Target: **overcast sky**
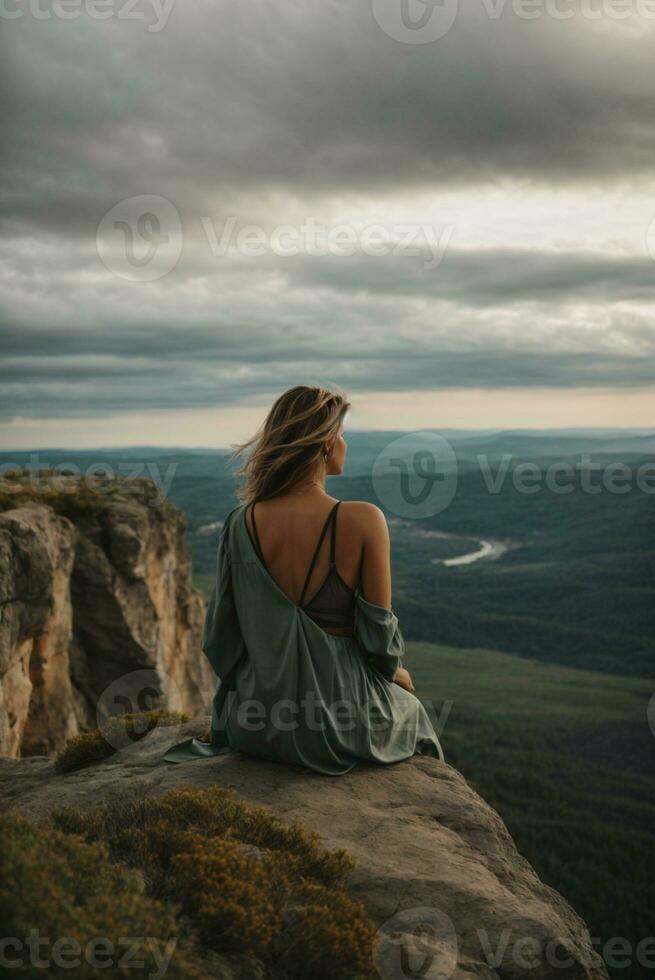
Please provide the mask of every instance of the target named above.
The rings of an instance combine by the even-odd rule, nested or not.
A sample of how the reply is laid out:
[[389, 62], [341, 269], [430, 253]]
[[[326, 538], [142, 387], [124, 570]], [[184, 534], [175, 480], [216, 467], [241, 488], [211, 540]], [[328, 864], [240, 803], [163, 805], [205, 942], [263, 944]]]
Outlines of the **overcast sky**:
[[223, 445], [248, 435], [276, 394], [296, 382], [338, 382], [354, 399], [353, 425], [382, 428], [655, 425], [655, 228], [655, 58], [655, 5], [643, 0], [542, 0], [447, 0], [435, 7], [404, 0], [412, 22], [402, 21], [402, 0], [204, 0], [95, 6], [88, 0], [60, 8], [28, 1], [3, 7], [3, 178], [0, 271], [2, 359], [0, 433], [3, 446], [158, 444]]

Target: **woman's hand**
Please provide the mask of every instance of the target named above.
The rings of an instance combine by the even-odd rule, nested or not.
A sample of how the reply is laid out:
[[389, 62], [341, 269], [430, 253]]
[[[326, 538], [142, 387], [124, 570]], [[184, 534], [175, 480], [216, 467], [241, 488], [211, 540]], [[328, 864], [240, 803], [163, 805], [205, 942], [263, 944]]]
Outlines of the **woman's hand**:
[[409, 672], [404, 668], [398, 667], [394, 678], [394, 682], [411, 693], [416, 692]]

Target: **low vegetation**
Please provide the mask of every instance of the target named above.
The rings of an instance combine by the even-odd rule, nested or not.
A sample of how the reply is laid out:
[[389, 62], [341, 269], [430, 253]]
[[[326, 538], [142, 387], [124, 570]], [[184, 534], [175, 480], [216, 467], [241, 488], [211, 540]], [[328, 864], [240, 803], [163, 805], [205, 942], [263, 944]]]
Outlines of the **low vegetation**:
[[247, 955], [260, 959], [280, 977], [292, 980], [313, 976], [314, 980], [374, 980], [371, 956], [375, 928], [359, 904], [350, 899], [339, 883], [355, 866], [346, 851], [323, 851], [318, 836], [307, 832], [298, 825], [286, 825], [264, 809], [249, 806], [231, 791], [215, 787], [203, 790], [182, 787], [158, 797], [121, 801], [87, 812], [71, 807], [54, 812], [53, 819], [57, 832], [107, 848], [112, 862], [143, 873], [147, 893], [155, 902], [178, 908], [188, 921], [199, 948], [220, 953]]
[[44, 467], [32, 471], [18, 468], [0, 471], [0, 512], [17, 508], [30, 503], [42, 503], [51, 507], [55, 512], [76, 522], [86, 517], [90, 518], [117, 499], [133, 498], [146, 505], [157, 502], [158, 506], [166, 508], [168, 504], [158, 485], [153, 480], [126, 477], [112, 472], [110, 467], [103, 471], [101, 462], [95, 471], [81, 475], [75, 464], [55, 469]]
[[93, 731], [72, 737], [55, 758], [55, 768], [58, 773], [67, 773], [81, 769], [110, 757], [119, 749], [148, 735], [154, 728], [178, 725], [190, 720], [187, 714], [156, 709], [149, 711], [113, 717], [100, 728]]
[[102, 477], [80, 479], [75, 474], [44, 469], [37, 472], [31, 473], [19, 470], [3, 472], [0, 481], [0, 511], [16, 508], [26, 503], [37, 502], [48, 504], [59, 513], [76, 513], [96, 509], [103, 497], [119, 494], [121, 490], [121, 480]]
[[[0, 814], [0, 834], [3, 843], [0, 858], [0, 917], [3, 923], [3, 935], [10, 938], [3, 954], [11, 965], [7, 972], [21, 980], [31, 980], [37, 975], [68, 978], [145, 976], [160, 977], [163, 960], [173, 954], [166, 970], [167, 980], [194, 980], [200, 976], [188, 944], [178, 941], [185, 933], [176, 908], [146, 894], [141, 874], [111, 862], [107, 847], [101, 842], [89, 843], [74, 835], [14, 813]], [[131, 951], [125, 937], [136, 937], [133, 949], [142, 968], [122, 968]]]
[[248, 805], [232, 791], [216, 787], [206, 790], [181, 787], [161, 796], [117, 801], [90, 811], [73, 808], [60, 809], [45, 823], [12, 812], [0, 816], [3, 845], [0, 861], [0, 911], [6, 935], [17, 938], [7, 951], [14, 977], [31, 978], [42, 969], [48, 977], [146, 977], [192, 980], [224, 976], [226, 962], [260, 961], [266, 975], [286, 980], [375, 980], [372, 953], [375, 928], [360, 904], [347, 897], [341, 881], [355, 866], [347, 851], [325, 852], [318, 837], [295, 824], [286, 825], [265, 809]]

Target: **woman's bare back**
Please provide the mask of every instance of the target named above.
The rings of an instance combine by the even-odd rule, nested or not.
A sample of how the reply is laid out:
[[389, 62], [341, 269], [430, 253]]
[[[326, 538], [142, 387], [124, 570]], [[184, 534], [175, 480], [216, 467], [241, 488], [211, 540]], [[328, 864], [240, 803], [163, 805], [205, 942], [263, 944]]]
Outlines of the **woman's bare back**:
[[[323, 528], [338, 500], [320, 491], [316, 493], [288, 494], [257, 502], [255, 509], [256, 530], [268, 570], [275, 582], [294, 604], [299, 604], [310, 566]], [[364, 596], [371, 602], [387, 607], [391, 605], [388, 533], [384, 517], [377, 507], [369, 503], [357, 501], [342, 501], [337, 510], [335, 535], [335, 562], [338, 573], [348, 587], [355, 589], [360, 583]], [[305, 600], [315, 594], [328, 574], [330, 566], [330, 534], [326, 532], [305, 590]], [[255, 533], [250, 506], [246, 516], [248, 530], [254, 539]]]

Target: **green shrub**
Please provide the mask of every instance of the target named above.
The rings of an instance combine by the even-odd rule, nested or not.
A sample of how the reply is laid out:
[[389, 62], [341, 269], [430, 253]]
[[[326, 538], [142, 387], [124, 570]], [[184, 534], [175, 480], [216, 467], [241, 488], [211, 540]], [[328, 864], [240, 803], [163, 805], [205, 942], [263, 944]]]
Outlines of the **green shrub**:
[[375, 928], [359, 903], [353, 901], [337, 883], [355, 867], [352, 858], [343, 850], [330, 853], [322, 848], [319, 837], [296, 824], [286, 825], [267, 810], [249, 805], [233, 792], [215, 786], [205, 790], [182, 787], [161, 796], [112, 803], [100, 809], [64, 808], [52, 814], [56, 826], [64, 832], [82, 835], [90, 842], [104, 841], [113, 859], [144, 872], [149, 893], [156, 899], [176, 903], [196, 927], [201, 944], [219, 953], [239, 953], [259, 957], [281, 977], [297, 980], [311, 974], [313, 980], [367, 980], [376, 976], [370, 959]]
[[[196, 980], [201, 976], [179, 938], [189, 931], [180, 921], [174, 904], [166, 904], [145, 894], [142, 875], [111, 863], [106, 845], [99, 843], [88, 843], [53, 827], [12, 812], [0, 815], [0, 837], [3, 843], [0, 858], [0, 918], [3, 924], [3, 936], [13, 938], [19, 945], [11, 945], [4, 951], [6, 958], [19, 964], [8, 969], [12, 976], [27, 980], [39, 976], [76, 979], [91, 977], [161, 977], [155, 950], [165, 957], [167, 944], [172, 957], [166, 973], [167, 980]], [[100, 938], [113, 945], [100, 950], [101, 960], [109, 964], [101, 969], [88, 960], [89, 943]], [[124, 962], [128, 949], [127, 937], [135, 937], [136, 959], [142, 961], [142, 967], [127, 967]], [[34, 951], [44, 965], [36, 963], [25, 941], [37, 932], [42, 944]], [[72, 949], [70, 943], [79, 945], [79, 949]]]
[[116, 746], [140, 740], [158, 726], [167, 727], [181, 724], [189, 720], [186, 714], [156, 709], [150, 711], [123, 715], [114, 717], [99, 729], [72, 737], [55, 758], [55, 770], [59, 773], [71, 772], [108, 758], [117, 751]]
[[107, 498], [111, 498], [121, 494], [126, 489], [126, 481], [121, 477], [113, 477], [101, 475], [94, 477], [82, 477], [74, 474], [68, 475], [43, 468], [37, 473], [32, 474], [20, 470], [3, 473], [0, 479], [0, 511], [13, 509], [32, 502], [45, 504], [53, 508], [56, 512], [73, 519], [80, 514], [93, 512], [102, 508]]
[[354, 869], [354, 861], [344, 849], [329, 853], [323, 849], [319, 836], [304, 829], [298, 824], [285, 824], [267, 809], [246, 803], [233, 791], [214, 786], [207, 789], [179, 787], [163, 795], [116, 801], [107, 807], [88, 811], [71, 808], [59, 809], [54, 815], [57, 825], [70, 832], [83, 834], [90, 840], [103, 840], [109, 845], [116, 860], [132, 862], [135, 848], [147, 848], [148, 856], [163, 866], [169, 861], [172, 853], [167, 837], [174, 830], [193, 830], [205, 836], [228, 836], [243, 844], [296, 856], [301, 860], [303, 875], [326, 885], [334, 883]]

